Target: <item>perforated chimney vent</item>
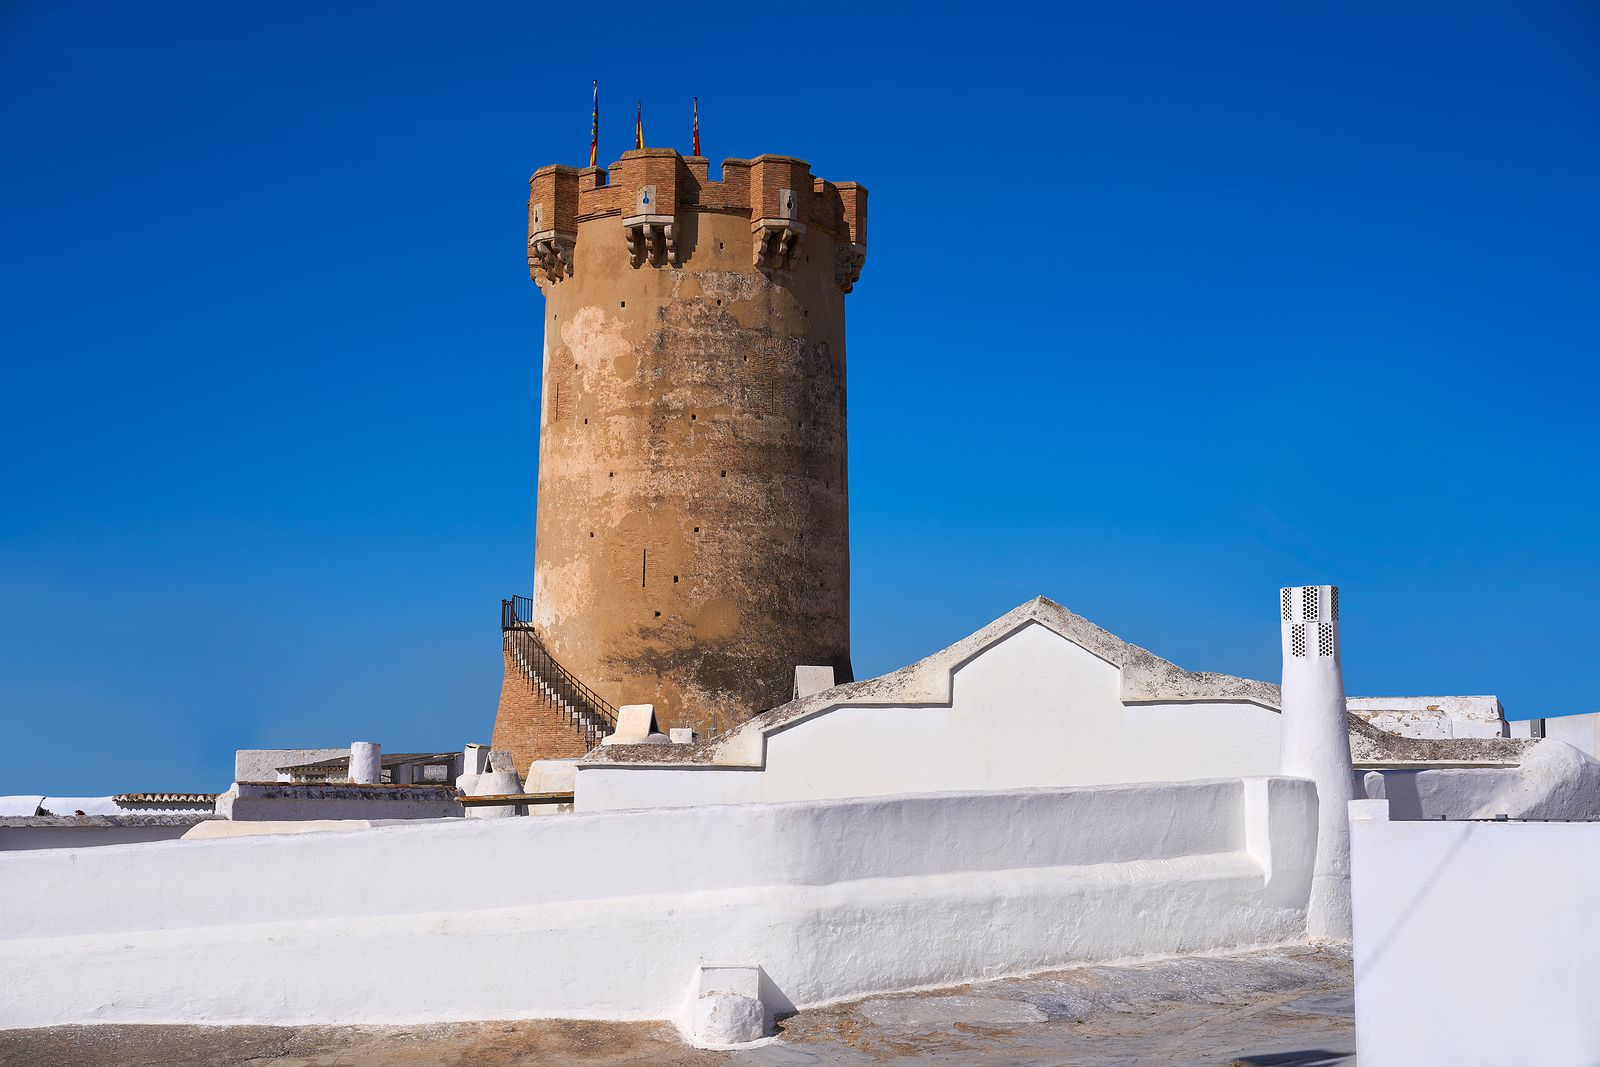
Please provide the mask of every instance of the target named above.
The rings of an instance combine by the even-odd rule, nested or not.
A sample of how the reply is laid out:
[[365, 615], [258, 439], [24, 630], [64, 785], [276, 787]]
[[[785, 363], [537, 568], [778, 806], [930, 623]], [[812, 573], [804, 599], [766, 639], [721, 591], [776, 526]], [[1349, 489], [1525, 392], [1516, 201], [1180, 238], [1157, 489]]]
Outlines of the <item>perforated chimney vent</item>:
[[1306, 658], [1306, 638], [1304, 625], [1299, 624], [1292, 626], [1291, 635], [1291, 652], [1294, 657], [1301, 658]]

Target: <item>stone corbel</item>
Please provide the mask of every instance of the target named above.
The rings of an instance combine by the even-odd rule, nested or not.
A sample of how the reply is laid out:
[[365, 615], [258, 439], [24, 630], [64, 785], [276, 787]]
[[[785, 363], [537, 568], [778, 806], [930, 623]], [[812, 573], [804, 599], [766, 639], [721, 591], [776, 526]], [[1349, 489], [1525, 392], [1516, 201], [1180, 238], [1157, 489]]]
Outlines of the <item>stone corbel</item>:
[[792, 270], [794, 256], [798, 250], [805, 232], [805, 226], [791, 219], [775, 218], [762, 218], [752, 223], [754, 263], [755, 267], [786, 271]]
[[838, 246], [836, 250], [836, 282], [844, 293], [851, 292], [854, 284], [859, 278], [864, 263], [866, 252], [864, 245], [851, 243]]
[[647, 262], [656, 265], [676, 265], [675, 217], [670, 215], [641, 215], [623, 219], [625, 239], [629, 249], [631, 265], [636, 268]]
[[529, 237], [528, 256], [530, 275], [535, 281], [555, 282], [572, 274], [576, 236], [571, 234], [561, 234], [554, 231], [543, 231]]

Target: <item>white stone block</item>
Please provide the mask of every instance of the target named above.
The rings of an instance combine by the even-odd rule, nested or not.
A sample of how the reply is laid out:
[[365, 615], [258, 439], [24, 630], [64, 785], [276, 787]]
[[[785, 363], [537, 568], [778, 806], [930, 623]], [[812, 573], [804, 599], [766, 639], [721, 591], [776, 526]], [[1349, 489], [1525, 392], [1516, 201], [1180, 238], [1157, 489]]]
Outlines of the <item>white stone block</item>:
[[812, 695], [833, 687], [835, 683], [835, 675], [833, 666], [819, 665], [801, 665], [795, 667], [794, 689], [793, 698], [798, 699]]
[[691, 999], [683, 1028], [685, 1039], [697, 1048], [720, 1049], [747, 1046], [767, 1037], [770, 1024], [769, 1012], [760, 997], [761, 969], [756, 965], [702, 965], [691, 987]]
[[694, 730], [690, 728], [673, 728], [669, 731], [670, 741], [675, 744], [693, 744], [696, 740], [696, 735]]
[[665, 735], [661, 735], [652, 704], [623, 705], [618, 710], [616, 730], [601, 741], [602, 745], [651, 743], [652, 735], [658, 735], [665, 741]]

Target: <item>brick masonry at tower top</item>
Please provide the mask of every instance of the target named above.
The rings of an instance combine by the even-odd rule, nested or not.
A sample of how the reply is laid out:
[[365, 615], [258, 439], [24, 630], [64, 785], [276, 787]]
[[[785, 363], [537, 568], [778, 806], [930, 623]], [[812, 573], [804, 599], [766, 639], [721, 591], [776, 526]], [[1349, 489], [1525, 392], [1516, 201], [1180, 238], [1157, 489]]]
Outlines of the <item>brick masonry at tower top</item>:
[[673, 229], [684, 211], [711, 211], [743, 216], [751, 219], [752, 255], [757, 265], [783, 266], [784, 242], [788, 237], [790, 253], [809, 228], [829, 235], [836, 248], [836, 281], [848, 293], [861, 272], [866, 250], [866, 189], [852, 182], [834, 183], [811, 176], [807, 161], [768, 153], [751, 160], [725, 159], [722, 181], [710, 181], [708, 158], [682, 156], [674, 149], [648, 148], [625, 153], [611, 168], [544, 166], [531, 177], [528, 210], [528, 256], [530, 276], [543, 288], [570, 274], [579, 223], [607, 216], [622, 216], [631, 241], [657, 243], [652, 258], [677, 263]]

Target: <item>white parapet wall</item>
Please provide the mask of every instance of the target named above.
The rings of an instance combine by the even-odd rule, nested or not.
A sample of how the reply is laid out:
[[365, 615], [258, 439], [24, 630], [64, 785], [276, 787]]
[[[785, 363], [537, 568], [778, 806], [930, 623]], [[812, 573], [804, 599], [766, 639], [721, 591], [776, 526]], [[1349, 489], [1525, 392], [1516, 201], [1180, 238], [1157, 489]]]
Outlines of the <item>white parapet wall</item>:
[[[766, 1009], [779, 1012], [873, 993], [1054, 968], [1082, 961], [1207, 951], [1303, 939], [1316, 827], [1315, 790], [1305, 779], [1259, 778], [1128, 786], [904, 796], [787, 804], [713, 806], [499, 821], [459, 820], [338, 832], [1, 854], [0, 1027], [91, 1023], [390, 1023], [543, 1017], [657, 1019], [679, 1017], [704, 964], [730, 961], [761, 968]], [[471, 967], [384, 968], [399, 945], [411, 959], [471, 959]]]
[[1600, 757], [1600, 714], [1589, 713], [1548, 717], [1541, 720], [1543, 737], [1564, 742], [1591, 756]]
[[576, 803], [579, 812], [712, 803], [767, 802], [944, 790], [970, 790], [1167, 781], [1278, 774], [1280, 717], [1276, 709], [1277, 687], [1232, 678], [1183, 700], [1130, 699], [1123, 659], [1136, 650], [1083, 623], [1084, 633], [1070, 635], [1030, 617], [966, 647], [957, 646], [891, 676], [824, 691], [791, 713], [783, 709], [744, 724], [728, 735], [685, 753], [686, 746], [659, 746], [627, 752], [600, 748], [577, 764]]
[[1376, 727], [1402, 736], [1440, 739], [1512, 736], [1500, 700], [1492, 695], [1477, 696], [1349, 697], [1347, 704], [1349, 712]]
[[1595, 1012], [1600, 966], [1600, 822], [1389, 821], [1386, 801], [1369, 799], [1351, 804], [1351, 827], [1357, 1051], [1361, 1067], [1414, 1067], [1419, 1064], [1484, 1067], [1524, 1064], [1542, 1067], [1591, 1067], [1600, 1061], [1600, 1013]]

